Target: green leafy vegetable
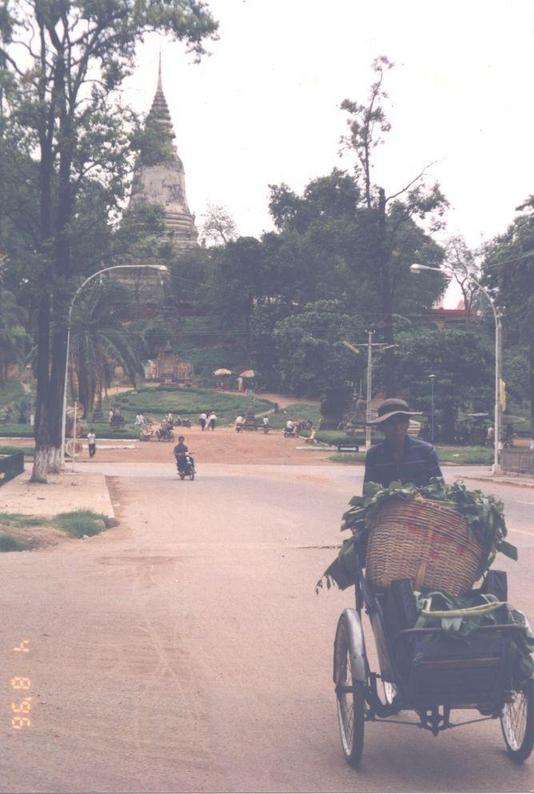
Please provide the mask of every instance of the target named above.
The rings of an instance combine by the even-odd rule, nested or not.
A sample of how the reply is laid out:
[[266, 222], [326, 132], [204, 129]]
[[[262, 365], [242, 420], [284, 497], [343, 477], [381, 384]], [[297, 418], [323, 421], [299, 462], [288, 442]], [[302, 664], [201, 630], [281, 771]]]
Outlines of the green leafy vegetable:
[[492, 496], [477, 490], [469, 491], [461, 481], [448, 486], [441, 478], [433, 478], [428, 486], [418, 487], [411, 484], [391, 483], [386, 489], [375, 483], [366, 483], [364, 496], [355, 496], [349, 501], [350, 506], [342, 518], [341, 530], [351, 530], [352, 537], [344, 541], [337, 558], [327, 569], [316, 585], [316, 593], [325, 583], [328, 588], [334, 583], [342, 589], [354, 584], [357, 568], [356, 557], [363, 561], [365, 557], [370, 520], [385, 504], [394, 500], [410, 500], [421, 497], [443, 503], [460, 513], [466, 522], [470, 538], [476, 538], [484, 553], [483, 570], [488, 570], [498, 552], [514, 560], [518, 558], [517, 548], [505, 540], [507, 533], [503, 512], [503, 504]]

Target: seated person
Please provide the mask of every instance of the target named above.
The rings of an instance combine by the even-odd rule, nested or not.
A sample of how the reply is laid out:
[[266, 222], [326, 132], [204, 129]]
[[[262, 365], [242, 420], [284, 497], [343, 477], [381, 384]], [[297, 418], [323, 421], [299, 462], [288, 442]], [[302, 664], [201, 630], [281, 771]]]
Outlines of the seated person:
[[428, 485], [433, 477], [443, 478], [436, 452], [432, 445], [408, 435], [410, 417], [419, 414], [410, 411], [407, 403], [402, 399], [392, 398], [383, 401], [378, 408], [378, 418], [367, 423], [378, 427], [385, 435], [385, 440], [373, 446], [368, 450], [365, 461], [364, 490], [367, 482], [375, 482], [386, 488], [393, 482], [411, 483], [417, 486]]
[[194, 464], [192, 456], [188, 452], [188, 447], [185, 443], [185, 436], [179, 436], [178, 442], [174, 449], [174, 453], [176, 460], [178, 470], [182, 470], [186, 467], [187, 461], [188, 456], [193, 466]]

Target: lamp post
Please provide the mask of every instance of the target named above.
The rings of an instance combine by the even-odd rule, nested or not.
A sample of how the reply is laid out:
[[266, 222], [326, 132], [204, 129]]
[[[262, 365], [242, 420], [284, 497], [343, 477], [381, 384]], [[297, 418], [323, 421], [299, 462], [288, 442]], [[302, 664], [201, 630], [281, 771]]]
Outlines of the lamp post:
[[94, 279], [104, 273], [120, 269], [151, 269], [156, 270], [162, 273], [168, 273], [168, 268], [164, 265], [116, 265], [104, 268], [92, 274], [84, 280], [74, 293], [69, 307], [67, 325], [67, 335], [65, 365], [65, 373], [63, 397], [62, 420], [61, 451], [61, 466], [64, 467], [65, 461], [66, 419], [67, 404], [68, 372], [70, 348], [70, 339], [73, 309], [77, 298], [85, 286]]
[[[494, 454], [493, 473], [498, 474], [501, 470], [500, 460], [501, 440], [501, 426], [502, 422], [501, 411], [500, 386], [502, 377], [502, 321], [500, 312], [491, 293], [476, 279], [471, 275], [469, 277], [471, 281], [486, 297], [491, 307], [493, 313], [495, 325], [495, 404], [494, 423], [495, 427], [494, 446]], [[409, 269], [413, 273], [419, 273], [423, 271], [428, 271], [442, 273], [450, 272], [445, 269], [418, 264], [412, 264]]]
[[436, 376], [435, 374], [429, 374], [429, 378], [431, 382], [431, 442], [433, 445], [435, 436], [434, 429], [434, 387]]

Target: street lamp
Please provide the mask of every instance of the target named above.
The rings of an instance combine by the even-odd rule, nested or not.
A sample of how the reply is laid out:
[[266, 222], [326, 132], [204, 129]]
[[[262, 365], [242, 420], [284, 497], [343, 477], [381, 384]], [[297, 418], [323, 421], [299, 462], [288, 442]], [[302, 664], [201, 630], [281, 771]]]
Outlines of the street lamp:
[[156, 270], [162, 273], [168, 273], [168, 268], [164, 265], [117, 265], [104, 268], [92, 274], [84, 280], [74, 293], [69, 308], [67, 326], [67, 335], [65, 365], [65, 373], [63, 397], [62, 422], [61, 451], [61, 466], [64, 467], [65, 461], [66, 421], [67, 400], [68, 372], [70, 346], [70, 339], [73, 308], [77, 298], [85, 286], [94, 279], [109, 271], [120, 269], [151, 269]]
[[431, 382], [431, 439], [432, 445], [434, 442], [434, 386], [436, 375], [430, 373], [429, 378]]
[[[501, 413], [500, 386], [502, 375], [502, 322], [500, 312], [491, 293], [476, 279], [470, 274], [469, 279], [485, 296], [489, 302], [493, 313], [495, 325], [495, 415], [494, 423], [495, 427], [494, 446], [494, 454], [493, 473], [497, 474], [501, 472], [500, 461], [501, 433]], [[418, 264], [412, 264], [409, 269], [413, 273], [419, 273], [423, 271], [428, 271], [442, 273], [449, 273], [446, 269]]]

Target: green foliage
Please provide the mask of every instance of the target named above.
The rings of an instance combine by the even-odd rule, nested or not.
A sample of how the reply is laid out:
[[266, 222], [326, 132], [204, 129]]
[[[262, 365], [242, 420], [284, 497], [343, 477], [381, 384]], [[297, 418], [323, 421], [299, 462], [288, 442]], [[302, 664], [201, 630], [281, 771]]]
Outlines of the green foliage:
[[351, 530], [352, 536], [344, 541], [337, 558], [325, 572], [316, 586], [316, 592], [325, 582], [328, 588], [334, 583], [343, 588], [353, 584], [357, 568], [357, 559], [364, 562], [371, 519], [380, 513], [383, 506], [397, 500], [410, 501], [421, 497], [443, 503], [460, 513], [466, 522], [469, 536], [477, 540], [483, 551], [480, 574], [489, 568], [498, 552], [517, 561], [517, 548], [505, 540], [507, 533], [502, 503], [479, 490], [469, 491], [461, 481], [448, 486], [441, 478], [433, 478], [429, 486], [417, 487], [411, 484], [391, 483], [386, 489], [376, 483], [366, 483], [364, 496], [355, 496], [349, 501], [350, 509], [343, 514], [341, 530]]
[[309, 396], [325, 396], [331, 389], [341, 387], [348, 378], [361, 376], [363, 369], [363, 362], [358, 362], [353, 353], [342, 344], [343, 339], [349, 339], [364, 333], [360, 319], [343, 311], [343, 305], [337, 301], [318, 301], [317, 303], [306, 305], [302, 312], [277, 323], [274, 329], [274, 338], [279, 354], [279, 370], [281, 386], [284, 390], [300, 395]]
[[131, 383], [135, 386], [136, 378], [144, 375], [140, 354], [140, 345], [134, 334], [124, 323], [128, 316], [129, 302], [128, 291], [119, 284], [111, 282], [103, 285], [97, 285], [84, 291], [75, 306], [72, 322], [71, 339], [71, 358], [76, 373], [79, 391], [79, 398], [89, 413], [93, 410], [95, 403], [101, 404], [103, 389], [110, 385], [114, 366], [122, 366]]
[[85, 535], [89, 536], [93, 536], [98, 534], [105, 530], [107, 517], [103, 514], [97, 513], [91, 510], [77, 510], [75, 511], [67, 512], [56, 515], [52, 521], [53, 525], [63, 530], [72, 537], [80, 538]]
[[24, 326], [26, 319], [26, 313], [23, 307], [18, 304], [14, 294], [0, 286], [0, 384], [4, 383], [7, 379], [8, 368], [10, 364], [22, 362], [29, 351], [30, 345], [30, 338]]
[[487, 411], [492, 404], [494, 383], [494, 371], [493, 352], [489, 340], [474, 330], [454, 329], [441, 331], [435, 328], [426, 328], [423, 334], [419, 331], [407, 331], [397, 334], [398, 345], [399, 375], [397, 383], [399, 393], [409, 395], [412, 404], [429, 414], [431, 410], [431, 389], [430, 374], [435, 374], [434, 394], [436, 415], [442, 428], [441, 437], [445, 440], [454, 438], [455, 425], [460, 409], [466, 405], [472, 404], [475, 411]]
[[27, 514], [17, 513], [0, 512], [0, 524], [9, 527], [24, 528], [38, 526], [45, 526], [50, 523], [48, 520], [38, 516], [32, 516]]
[[4, 531], [0, 531], [0, 552], [21, 551], [27, 550], [31, 546], [30, 541], [22, 539]]
[[9, 445], [0, 445], [0, 455], [8, 455], [15, 454], [19, 452], [24, 452], [25, 457], [33, 457], [36, 449], [32, 446], [24, 447], [20, 447]]
[[526, 400], [530, 405], [531, 424], [534, 428], [534, 202], [532, 197], [521, 207], [522, 212], [515, 219], [504, 234], [497, 237], [485, 247], [484, 254], [483, 275], [486, 285], [491, 289], [497, 288], [496, 301], [502, 313], [504, 334], [504, 366], [511, 393], [515, 399]]

